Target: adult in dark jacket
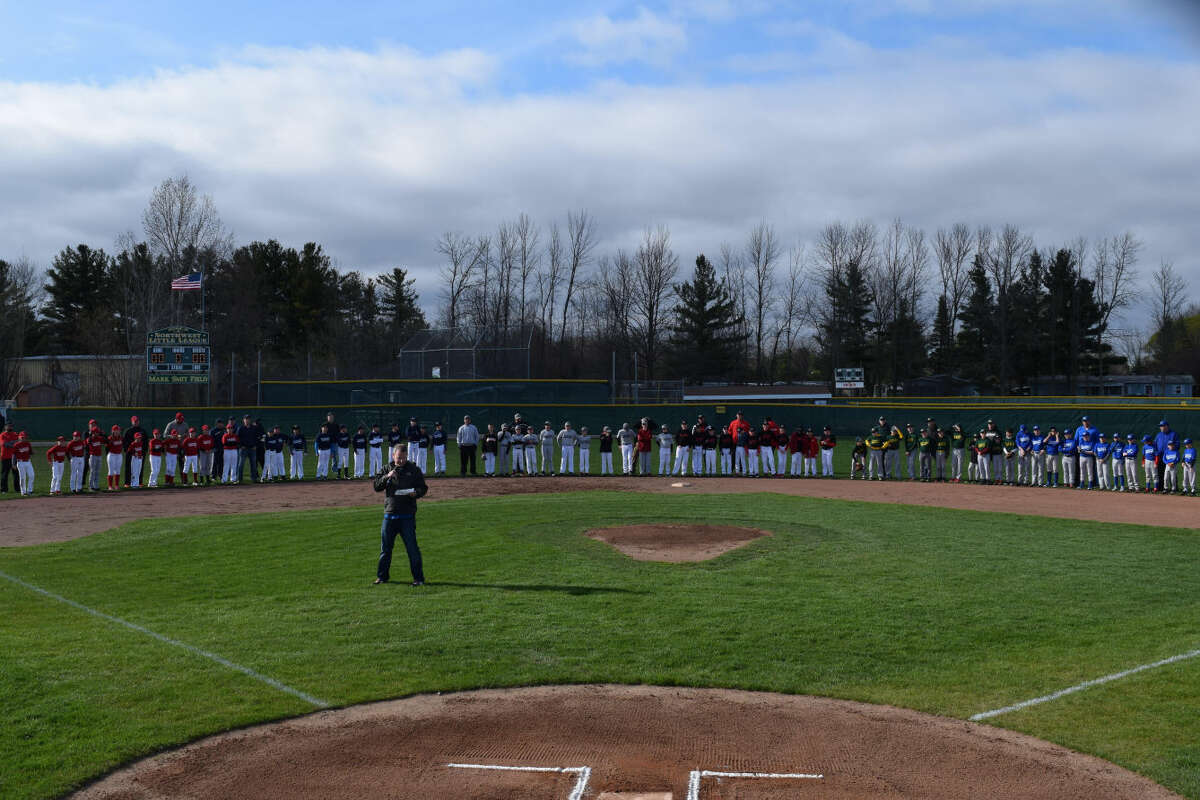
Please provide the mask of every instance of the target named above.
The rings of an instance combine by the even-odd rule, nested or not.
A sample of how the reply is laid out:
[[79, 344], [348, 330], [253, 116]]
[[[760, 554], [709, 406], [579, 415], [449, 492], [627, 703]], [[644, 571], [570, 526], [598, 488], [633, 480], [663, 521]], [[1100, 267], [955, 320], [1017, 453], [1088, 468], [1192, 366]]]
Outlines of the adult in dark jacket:
[[1156, 471], [1155, 491], [1162, 493], [1165, 473], [1165, 464], [1163, 457], [1168, 448], [1169, 443], [1174, 442], [1178, 448], [1178, 434], [1171, 430], [1167, 420], [1161, 419], [1159, 425], [1159, 431], [1154, 440], [1156, 457], [1155, 461]]
[[251, 481], [257, 483], [259, 479], [258, 464], [256, 456], [257, 445], [259, 441], [258, 428], [251, 420], [250, 414], [245, 414], [241, 425], [236, 430], [239, 442], [238, 483], [244, 482], [244, 469], [248, 463], [251, 471]]
[[[123, 473], [124, 477], [123, 486], [128, 489], [131, 485], [131, 451], [130, 447], [137, 435], [141, 434], [144, 441], [148, 443], [151, 436], [140, 424], [140, 419], [136, 414], [130, 417], [130, 426], [123, 434], [123, 452], [124, 456]], [[140, 473], [136, 485], [141, 486], [145, 485]], [[145, 459], [143, 463], [149, 460]]]
[[416, 500], [426, 495], [428, 488], [421, 470], [408, 460], [406, 445], [398, 445], [392, 448], [392, 463], [374, 478], [374, 491], [386, 493], [384, 514], [381, 530], [381, 549], [377, 566], [376, 585], [388, 582], [395, 539], [398, 533], [403, 540], [409, 560], [413, 586], [421, 586], [424, 582], [422, 559], [417, 542], [415, 524]]
[[255, 420], [254, 425], [257, 438], [257, 442], [255, 450], [255, 457], [259, 470], [263, 470], [265, 463], [266, 443], [267, 431], [260, 418]]

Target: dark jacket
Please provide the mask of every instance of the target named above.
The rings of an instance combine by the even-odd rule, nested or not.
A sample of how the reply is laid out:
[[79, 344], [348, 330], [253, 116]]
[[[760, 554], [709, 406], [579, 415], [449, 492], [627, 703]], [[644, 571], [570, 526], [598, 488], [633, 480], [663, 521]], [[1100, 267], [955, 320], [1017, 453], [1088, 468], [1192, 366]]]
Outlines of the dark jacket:
[[249, 425], [242, 425], [237, 428], [237, 434], [241, 448], [255, 448], [259, 441], [258, 428], [253, 424]]
[[[385, 514], [413, 515], [416, 510], [416, 499], [425, 496], [428, 490], [423, 474], [412, 462], [406, 462], [401, 468], [391, 464], [377, 475], [374, 480], [374, 490], [377, 492], [386, 491]], [[416, 489], [413, 495], [395, 495], [397, 489]]]

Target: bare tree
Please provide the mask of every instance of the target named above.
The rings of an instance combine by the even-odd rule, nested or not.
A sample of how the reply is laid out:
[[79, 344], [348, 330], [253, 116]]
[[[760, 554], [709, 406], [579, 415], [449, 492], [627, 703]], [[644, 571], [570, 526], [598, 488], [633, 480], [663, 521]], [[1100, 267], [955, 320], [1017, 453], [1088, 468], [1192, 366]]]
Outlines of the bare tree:
[[0, 259], [0, 398], [11, 398], [19, 390], [20, 372], [18, 362], [9, 359], [20, 359], [26, 355], [25, 344], [31, 328], [35, 323], [35, 311], [41, 305], [44, 294], [43, 279], [35, 265], [27, 257], [23, 256], [11, 264]]
[[448, 327], [456, 327], [459, 320], [459, 307], [469, 289], [473, 286], [478, 259], [478, 242], [459, 233], [445, 232], [436, 245], [437, 252], [444, 256], [448, 262], [440, 273], [444, 286], [443, 291], [446, 302], [445, 319]]
[[520, 311], [519, 319], [523, 326], [531, 321], [528, 315], [530, 283], [535, 280], [540, 262], [540, 252], [539, 247], [540, 231], [527, 214], [521, 213], [513, 227], [514, 246], [520, 281], [519, 305]]
[[190, 252], [194, 253], [207, 249], [217, 250], [220, 255], [227, 255], [232, 249], [232, 237], [226, 232], [210, 195], [199, 195], [195, 186], [186, 174], [178, 178], [168, 178], [156, 187], [142, 216], [144, 233], [154, 255], [162, 257], [173, 271], [184, 265], [185, 257]]
[[780, 330], [787, 361], [787, 376], [790, 380], [795, 377], [793, 368], [794, 354], [803, 329], [806, 325], [813, 324], [815, 310], [810, 285], [807, 252], [803, 244], [799, 244], [789, 252], [789, 266], [785, 288]]
[[564, 262], [564, 249], [560, 230], [556, 223], [551, 223], [550, 240], [547, 249], [548, 272], [537, 274], [537, 286], [540, 308], [540, 323], [544, 339], [548, 340], [552, 335], [553, 314], [557, 295], [563, 278]]
[[589, 263], [595, 244], [595, 220], [584, 210], [577, 214], [568, 212], [567, 274], [565, 279], [566, 283], [561, 319], [559, 341], [566, 342], [566, 322], [577, 279], [581, 270]]
[[[1093, 277], [1096, 299], [1100, 306], [1099, 336], [1102, 340], [1108, 330], [1110, 318], [1115, 313], [1131, 305], [1137, 297], [1136, 278], [1138, 257], [1143, 243], [1130, 232], [1101, 239], [1095, 246], [1093, 258]], [[1100, 357], [1097, 361], [1098, 374], [1103, 374], [1104, 360]]]
[[1031, 238], [1014, 225], [1008, 224], [1001, 232], [987, 252], [986, 267], [997, 292], [997, 315], [1000, 392], [1006, 396], [1009, 392], [1011, 323], [1010, 291], [1033, 247]]
[[632, 327], [633, 305], [635, 289], [635, 268], [633, 260], [625, 250], [618, 250], [614, 258], [602, 257], [599, 264], [599, 273], [596, 280], [602, 300], [601, 306], [602, 328], [604, 336], [619, 350], [624, 351], [628, 348]]
[[1152, 351], [1158, 366], [1163, 395], [1166, 390], [1166, 381], [1170, 366], [1170, 361], [1178, 342], [1180, 324], [1187, 293], [1187, 284], [1183, 277], [1176, 272], [1172, 263], [1164, 260], [1152, 275], [1152, 318], [1156, 331]]
[[494, 296], [495, 305], [494, 314], [498, 324], [506, 328], [510, 325], [513, 300], [513, 284], [517, 268], [516, 236], [514, 224], [501, 224], [498, 229], [496, 238], [497, 286]]
[[748, 308], [749, 282], [747, 276], [746, 263], [739, 252], [728, 243], [721, 243], [718, 268], [728, 287], [738, 313], [740, 325], [737, 331], [745, 348], [742, 354], [743, 362], [748, 361], [750, 354], [748, 348], [751, 340]]
[[754, 323], [755, 359], [756, 376], [764, 378], [763, 341], [767, 333], [767, 325], [775, 297], [775, 264], [780, 255], [780, 247], [773, 228], [763, 220], [750, 231], [745, 248], [745, 258], [751, 273], [750, 296]]
[[648, 377], [653, 378], [658, 357], [658, 347], [667, 312], [665, 305], [672, 292], [672, 283], [678, 270], [678, 258], [671, 248], [669, 230], [663, 226], [653, 231], [647, 229], [635, 255], [636, 281], [634, 292], [633, 312], [634, 328], [640, 349], [645, 359]]
[[972, 233], [965, 223], [956, 223], [949, 231], [939, 228], [936, 234], [934, 249], [941, 279], [942, 293], [946, 298], [950, 319], [950, 333], [952, 340], [956, 333], [959, 312], [967, 296], [969, 285], [969, 260], [972, 250]]

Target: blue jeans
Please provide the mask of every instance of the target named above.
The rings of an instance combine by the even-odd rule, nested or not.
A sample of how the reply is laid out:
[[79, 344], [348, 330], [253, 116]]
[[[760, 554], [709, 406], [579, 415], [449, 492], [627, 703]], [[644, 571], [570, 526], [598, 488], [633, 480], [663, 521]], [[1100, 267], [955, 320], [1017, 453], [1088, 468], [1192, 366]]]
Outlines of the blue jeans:
[[381, 549], [377, 569], [377, 577], [382, 580], [389, 580], [393, 549], [397, 533], [401, 536], [408, 556], [412, 577], [415, 582], [424, 582], [421, 554], [416, 540], [415, 515], [403, 515], [385, 514], [381, 525]]
[[238, 465], [237, 470], [239, 483], [243, 480], [245, 466], [248, 462], [250, 466], [252, 483], [259, 481], [258, 468], [255, 448], [242, 446], [238, 452]]

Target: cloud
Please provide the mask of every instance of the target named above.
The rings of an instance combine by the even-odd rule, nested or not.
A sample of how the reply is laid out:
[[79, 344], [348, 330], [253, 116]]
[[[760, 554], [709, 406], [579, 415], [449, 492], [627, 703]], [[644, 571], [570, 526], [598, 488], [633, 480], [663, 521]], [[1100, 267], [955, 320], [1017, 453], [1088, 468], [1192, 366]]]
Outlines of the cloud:
[[571, 63], [584, 66], [596, 67], [614, 63], [641, 62], [658, 66], [666, 66], [687, 45], [687, 35], [682, 23], [655, 13], [640, 6], [633, 18], [615, 19], [606, 15], [598, 15], [570, 23], [568, 28], [575, 46], [565, 57]]
[[1029, 60], [990, 56], [950, 59], [939, 53], [865, 53], [859, 69], [783, 76], [772, 83], [643, 87], [609, 82], [580, 91], [509, 96], [493, 89], [503, 65], [472, 49], [423, 56], [404, 49], [253, 49], [208, 69], [176, 70], [107, 86], [0, 83], [0, 258], [25, 253], [45, 267], [56, 252], [79, 241], [110, 249], [117, 234], [137, 227], [153, 186], [185, 171], [215, 202], [240, 242], [273, 237], [292, 245], [318, 240], [344, 267], [376, 272], [398, 265], [412, 270], [427, 306], [438, 297], [436, 239], [445, 230], [484, 234], [524, 210], [543, 225], [585, 207], [600, 221], [601, 251], [633, 246], [646, 225], [668, 224], [684, 265], [698, 252], [715, 253], [723, 239], [739, 244], [749, 227], [765, 217], [787, 242], [811, 238], [829, 221], [902, 218], [929, 231], [953, 223], [1020, 224], [1044, 246], [1131, 230], [1146, 239], [1145, 270], [1167, 257], [1200, 288], [1194, 188], [1200, 179], [1200, 68], [1196, 64], [1078, 51], [1051, 52]]

